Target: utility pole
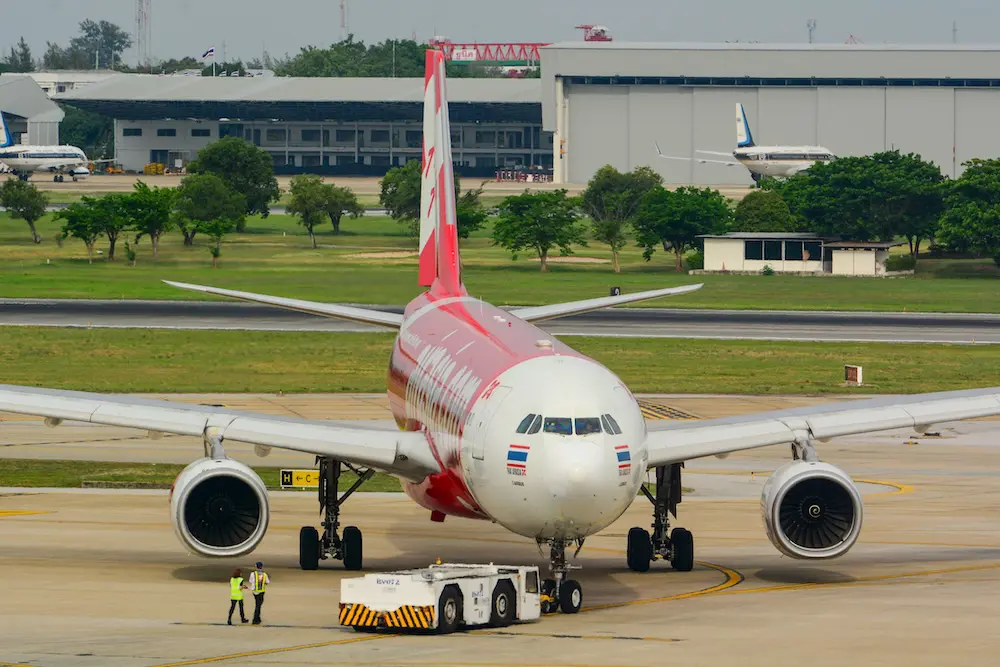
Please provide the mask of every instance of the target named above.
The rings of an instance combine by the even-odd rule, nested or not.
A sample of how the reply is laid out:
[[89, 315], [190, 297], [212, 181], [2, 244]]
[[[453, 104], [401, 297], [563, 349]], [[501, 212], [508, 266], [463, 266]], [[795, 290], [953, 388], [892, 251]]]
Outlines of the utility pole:
[[952, 43], [957, 45], [958, 41], [958, 34], [957, 21], [953, 21], [952, 30]]
[[348, 32], [348, 13], [347, 0], [340, 0], [340, 37], [341, 41], [346, 39]]
[[814, 41], [814, 33], [816, 28], [817, 22], [815, 19], [807, 19], [808, 43], [812, 44]]

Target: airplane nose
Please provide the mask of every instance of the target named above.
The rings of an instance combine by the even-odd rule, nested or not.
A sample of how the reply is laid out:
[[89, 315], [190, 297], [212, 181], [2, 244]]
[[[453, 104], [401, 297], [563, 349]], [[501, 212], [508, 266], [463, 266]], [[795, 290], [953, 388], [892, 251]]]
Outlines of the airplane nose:
[[583, 439], [561, 437], [557, 436], [544, 444], [547, 459], [546, 472], [546, 485], [555, 513], [564, 529], [570, 532], [589, 529], [605, 520], [606, 516], [617, 512], [618, 479], [616, 459], [613, 450], [602, 443]]

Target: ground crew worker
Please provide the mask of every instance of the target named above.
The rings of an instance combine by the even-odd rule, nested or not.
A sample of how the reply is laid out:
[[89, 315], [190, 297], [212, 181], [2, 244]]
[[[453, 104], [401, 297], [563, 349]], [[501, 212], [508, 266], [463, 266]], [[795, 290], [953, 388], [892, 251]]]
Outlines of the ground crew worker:
[[253, 624], [261, 624], [261, 609], [263, 604], [267, 586], [270, 582], [268, 574], [264, 571], [262, 562], [258, 561], [255, 565], [255, 570], [250, 574], [249, 583], [255, 599], [255, 608], [253, 620]]
[[230, 581], [230, 589], [231, 593], [228, 619], [227, 623], [232, 626], [232, 616], [235, 608], [238, 604], [242, 623], [247, 623], [248, 621], [245, 616], [243, 600], [243, 590], [247, 589], [243, 579], [241, 569], [238, 568], [233, 571]]

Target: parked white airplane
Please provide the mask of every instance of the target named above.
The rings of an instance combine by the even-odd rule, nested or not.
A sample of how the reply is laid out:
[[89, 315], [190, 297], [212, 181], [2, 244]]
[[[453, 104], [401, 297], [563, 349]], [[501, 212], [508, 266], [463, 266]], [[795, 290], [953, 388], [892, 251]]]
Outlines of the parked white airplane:
[[742, 103], [736, 103], [736, 125], [737, 147], [732, 153], [696, 149], [696, 153], [736, 158], [735, 160], [677, 157], [664, 155], [654, 141], [654, 146], [659, 156], [664, 159], [681, 160], [694, 160], [700, 163], [711, 163], [729, 166], [744, 166], [749, 170], [754, 181], [758, 183], [762, 176], [787, 177], [794, 175], [810, 167], [817, 162], [825, 162], [837, 158], [831, 151], [821, 146], [757, 146], [754, 142]]
[[[694, 567], [694, 543], [689, 530], [669, 527], [681, 501], [681, 472], [685, 461], [770, 445], [790, 446], [792, 459], [771, 475], [763, 491], [761, 506], [766, 534], [780, 553], [802, 560], [843, 556], [858, 540], [863, 515], [862, 496], [847, 473], [819, 459], [813, 443], [835, 437], [898, 428], [927, 429], [938, 423], [1000, 414], [1000, 387], [856, 401], [704, 421], [645, 421], [635, 397], [612, 371], [534, 326], [534, 322], [699, 289], [696, 285], [505, 311], [468, 295], [461, 278], [443, 54], [428, 50], [425, 92], [423, 174], [421, 203], [419, 283], [430, 288], [407, 305], [404, 314], [175, 283], [176, 287], [396, 329], [387, 378], [389, 403], [396, 423], [304, 420], [173, 402], [0, 384], [0, 411], [45, 416], [47, 425], [78, 421], [148, 430], [151, 438], [167, 432], [203, 438], [204, 454], [178, 475], [171, 492], [170, 516], [180, 541], [196, 555], [234, 558], [254, 550], [265, 536], [269, 519], [268, 491], [259, 477], [248, 465], [226, 457], [225, 441], [252, 443], [258, 456], [267, 456], [273, 446], [319, 456], [322, 535], [312, 525], [300, 529], [299, 560], [302, 569], [317, 569], [320, 559], [340, 559], [349, 571], [362, 568], [362, 534], [357, 527], [339, 528], [344, 500], [377, 469], [399, 477], [407, 494], [439, 522], [450, 516], [491, 521], [549, 548], [552, 577], [542, 584], [546, 611], [578, 612], [584, 599], [580, 585], [568, 577], [567, 547], [582, 547], [586, 538], [615, 522], [641, 492], [652, 504], [652, 533], [639, 526], [628, 531], [626, 563], [633, 571], [648, 571], [653, 561], [664, 560], [683, 572]], [[360, 480], [342, 495], [336, 489], [344, 468], [356, 471]], [[644, 484], [648, 474], [656, 481], [652, 492]], [[502, 602], [495, 590], [491, 601], [497, 610]]]
[[54, 146], [35, 146], [14, 144], [2, 112], [0, 112], [0, 163], [7, 167], [5, 171], [15, 174], [23, 180], [28, 180], [32, 173], [41, 172], [52, 174], [54, 182], [63, 182], [65, 175], [70, 175], [74, 182], [92, 175], [88, 165], [92, 162], [106, 162], [111, 160], [90, 161], [80, 148], [68, 145]]

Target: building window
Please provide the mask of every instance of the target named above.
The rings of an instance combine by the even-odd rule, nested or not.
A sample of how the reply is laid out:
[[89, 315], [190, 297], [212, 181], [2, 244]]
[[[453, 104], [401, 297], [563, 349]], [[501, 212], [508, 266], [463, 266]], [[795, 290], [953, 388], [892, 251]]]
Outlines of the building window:
[[356, 163], [355, 157], [352, 153], [352, 155], [336, 155], [336, 166], [352, 165]]
[[818, 241], [809, 241], [804, 243], [804, 259], [814, 261], [822, 261], [822, 244]]
[[370, 131], [371, 142], [376, 143], [388, 143], [390, 139], [390, 134], [388, 130], [374, 130], [374, 129]]
[[210, 129], [206, 128], [192, 128], [191, 131], [191, 137], [210, 137], [211, 135]]
[[496, 147], [496, 131], [477, 131], [475, 135], [475, 142], [477, 146], [490, 147]]
[[123, 128], [122, 133], [122, 137], [142, 137], [142, 128]]
[[175, 137], [177, 133], [175, 128], [161, 128], [157, 130], [157, 137]]
[[355, 143], [355, 130], [336, 130], [335, 139], [337, 143]]
[[370, 158], [370, 165], [375, 166], [391, 166], [389, 156], [385, 154], [380, 155], [372, 155]]
[[782, 241], [773, 241], [769, 240], [764, 242], [764, 260], [773, 261], [778, 261], [782, 260]]
[[286, 154], [282, 153], [271, 153], [272, 158], [275, 166], [284, 166], [288, 164]]
[[409, 148], [420, 148], [422, 141], [422, 130], [407, 130], [405, 133], [406, 146]]
[[301, 132], [301, 138], [302, 142], [307, 143], [318, 143], [321, 137], [320, 130], [316, 129], [302, 129]]
[[276, 143], [281, 143], [285, 142], [286, 138], [286, 129], [267, 129], [265, 134], [267, 142]]
[[301, 167], [318, 167], [321, 163], [319, 154], [303, 154], [301, 157]]
[[785, 260], [803, 260], [803, 242], [799, 241], [785, 241]]
[[762, 260], [763, 256], [762, 241], [747, 240], [745, 243], [745, 260]]

